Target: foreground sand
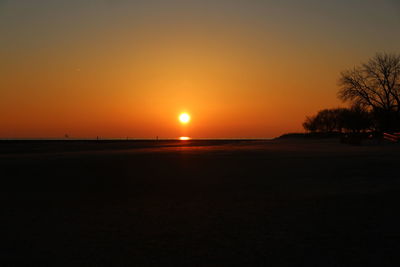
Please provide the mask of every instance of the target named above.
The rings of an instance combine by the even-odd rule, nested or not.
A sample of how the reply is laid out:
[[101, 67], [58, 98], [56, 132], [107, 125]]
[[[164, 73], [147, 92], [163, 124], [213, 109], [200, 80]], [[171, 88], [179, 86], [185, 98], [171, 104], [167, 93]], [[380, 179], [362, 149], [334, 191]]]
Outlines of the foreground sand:
[[361, 146], [340, 145], [336, 140], [311, 141], [279, 140], [273, 141], [112, 142], [0, 142], [1, 196], [0, 265], [57, 266], [285, 266], [399, 266], [400, 236], [400, 145], [372, 144]]

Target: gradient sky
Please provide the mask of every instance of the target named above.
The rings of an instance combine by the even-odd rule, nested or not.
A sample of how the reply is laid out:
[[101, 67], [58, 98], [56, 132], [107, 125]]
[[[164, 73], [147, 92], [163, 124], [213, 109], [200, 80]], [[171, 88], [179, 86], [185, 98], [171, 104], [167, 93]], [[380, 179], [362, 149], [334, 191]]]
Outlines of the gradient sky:
[[[198, 138], [273, 137], [288, 132], [303, 131], [301, 125], [305, 117], [325, 108], [343, 105], [336, 97], [338, 76], [341, 71], [367, 60], [377, 52], [400, 52], [400, 2], [396, 0], [303, 0], [264, 1], [260, 0], [170, 0], [152, 0], [138, 1], [116, 0], [0, 0], [0, 138], [17, 138], [62, 137], [66, 133], [75, 138], [114, 137], [133, 137], [140, 138], [189, 136]], [[192, 122], [183, 128], [176, 118], [184, 110], [192, 115]]]

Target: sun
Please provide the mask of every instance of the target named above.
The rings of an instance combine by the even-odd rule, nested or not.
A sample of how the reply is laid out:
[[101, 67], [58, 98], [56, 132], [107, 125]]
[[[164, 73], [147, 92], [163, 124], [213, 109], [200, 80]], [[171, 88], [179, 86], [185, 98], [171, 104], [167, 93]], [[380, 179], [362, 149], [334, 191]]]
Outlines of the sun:
[[179, 116], [179, 120], [182, 124], [186, 124], [189, 123], [191, 118], [189, 114], [187, 113], [181, 113]]

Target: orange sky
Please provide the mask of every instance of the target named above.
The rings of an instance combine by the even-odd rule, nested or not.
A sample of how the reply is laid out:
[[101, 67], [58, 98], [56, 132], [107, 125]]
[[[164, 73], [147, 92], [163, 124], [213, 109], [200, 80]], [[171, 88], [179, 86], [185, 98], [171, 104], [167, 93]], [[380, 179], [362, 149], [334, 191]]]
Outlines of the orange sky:
[[[400, 22], [397, 16], [398, 4], [391, 1], [369, 1], [362, 11], [356, 9], [357, 5], [339, 1], [331, 7], [325, 7], [318, 1], [304, 1], [304, 5], [296, 6], [295, 1], [282, 4], [244, 3], [240, 1], [193, 2], [186, 4], [180, 1], [173, 1], [167, 6], [160, 1], [138, 4], [122, 0], [113, 5], [109, 0], [95, 3], [59, 0], [57, 6], [49, 1], [16, 1], [0, 2], [0, 30], [6, 34], [1, 36], [0, 89], [0, 138], [58, 138], [67, 134], [76, 138], [122, 138], [128, 136], [134, 138], [171, 138], [185, 135], [197, 138], [274, 137], [286, 132], [303, 131], [301, 125], [305, 117], [323, 108], [342, 105], [336, 98], [336, 82], [340, 71], [366, 60], [379, 51], [397, 52], [400, 42], [400, 36], [393, 34]], [[181, 111], [186, 111], [192, 115], [192, 123], [183, 127], [176, 119]]]

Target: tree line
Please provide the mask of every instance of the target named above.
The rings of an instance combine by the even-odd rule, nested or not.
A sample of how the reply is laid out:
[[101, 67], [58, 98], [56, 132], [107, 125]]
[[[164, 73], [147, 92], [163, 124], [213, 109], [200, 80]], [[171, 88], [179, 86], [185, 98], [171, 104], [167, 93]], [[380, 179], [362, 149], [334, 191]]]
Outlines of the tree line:
[[340, 87], [338, 94], [339, 99], [350, 104], [350, 108], [343, 108], [325, 109], [320, 111], [314, 116], [307, 117], [303, 125], [304, 129], [309, 132], [320, 132], [324, 133], [341, 132], [363, 132], [367, 131], [384, 132], [391, 132], [400, 131], [400, 55], [384, 53], [378, 53], [367, 62], [348, 70], [341, 72], [338, 84]]

